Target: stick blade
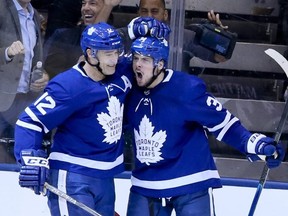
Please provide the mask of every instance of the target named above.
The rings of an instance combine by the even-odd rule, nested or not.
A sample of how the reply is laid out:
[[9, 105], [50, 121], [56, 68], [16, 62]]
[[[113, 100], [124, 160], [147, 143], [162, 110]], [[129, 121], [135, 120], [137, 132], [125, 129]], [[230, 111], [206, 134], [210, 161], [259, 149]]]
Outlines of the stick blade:
[[277, 51], [273, 49], [270, 48], [266, 50], [265, 49], [265, 53], [275, 60], [281, 68], [282, 68], [285, 73], [288, 79], [288, 62], [286, 58], [281, 54]]

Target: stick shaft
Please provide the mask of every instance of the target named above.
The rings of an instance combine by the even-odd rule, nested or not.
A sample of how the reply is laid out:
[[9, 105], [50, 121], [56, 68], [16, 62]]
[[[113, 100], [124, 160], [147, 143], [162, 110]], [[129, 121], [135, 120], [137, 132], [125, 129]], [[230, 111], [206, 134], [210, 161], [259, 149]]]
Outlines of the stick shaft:
[[[267, 177], [269, 173], [269, 169], [265, 163], [265, 166], [262, 172], [256, 192], [254, 196], [253, 200], [248, 216], [253, 216], [259, 199], [261, 194], [262, 190], [264, 187]], [[284, 110], [283, 110], [281, 118], [277, 127], [277, 128], [274, 139], [275, 143], [278, 144], [286, 122], [288, 114], [288, 99], [285, 104]]]
[[269, 169], [266, 164], [265, 165], [262, 172], [261, 178], [260, 178], [258, 186], [251, 205], [248, 216], [253, 216], [256, 209], [257, 204], [260, 197], [261, 193], [266, 181], [269, 171]]
[[79, 202], [65, 193], [55, 187], [51, 185], [46, 182], [44, 185], [45, 188], [55, 194], [69, 202], [77, 206], [94, 216], [100, 216], [102, 215], [98, 213], [92, 209], [80, 202]]

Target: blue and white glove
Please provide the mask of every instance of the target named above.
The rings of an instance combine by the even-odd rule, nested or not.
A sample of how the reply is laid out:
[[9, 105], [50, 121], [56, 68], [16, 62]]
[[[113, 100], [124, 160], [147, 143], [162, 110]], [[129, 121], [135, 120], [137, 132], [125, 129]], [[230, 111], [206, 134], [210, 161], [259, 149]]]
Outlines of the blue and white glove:
[[21, 163], [22, 165], [20, 171], [19, 180], [19, 184], [21, 187], [25, 187], [33, 189], [36, 195], [41, 193], [45, 195], [46, 193], [44, 186], [45, 183], [48, 178], [49, 165], [48, 164], [47, 154], [42, 150], [26, 149], [28, 150], [22, 150], [21, 155]]
[[265, 160], [268, 167], [269, 168], [275, 168], [279, 166], [283, 160], [285, 155], [285, 153], [283, 147], [282, 147], [280, 142], [277, 144], [275, 144], [275, 141], [271, 138], [259, 133], [255, 133], [250, 136], [246, 146], [247, 156], [250, 161], [263, 160]]
[[128, 33], [131, 40], [133, 40], [136, 38], [144, 36], [150, 36], [155, 37], [159, 39], [166, 38], [168, 37], [171, 30], [168, 25], [155, 19], [151, 17], [135, 17], [128, 25]]
[[167, 39], [171, 31], [170, 27], [164, 23], [159, 21], [155, 19], [154, 19], [150, 22], [148, 22], [148, 24], [150, 31], [150, 36], [155, 37], [159, 39], [163, 39], [163, 38]]

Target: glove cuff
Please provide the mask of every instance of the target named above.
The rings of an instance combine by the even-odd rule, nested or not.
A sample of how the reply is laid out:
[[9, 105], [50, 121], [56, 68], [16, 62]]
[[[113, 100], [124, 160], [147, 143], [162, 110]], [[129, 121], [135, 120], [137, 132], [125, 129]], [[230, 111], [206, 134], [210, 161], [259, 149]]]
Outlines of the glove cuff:
[[257, 154], [256, 151], [258, 141], [263, 138], [267, 136], [263, 135], [265, 134], [256, 133], [252, 134], [249, 138], [247, 142], [246, 148], [246, 152], [252, 154]]
[[48, 159], [40, 157], [30, 156], [22, 156], [22, 159], [25, 165], [27, 166], [31, 166], [44, 167], [48, 169], [49, 169], [49, 164]]
[[128, 34], [131, 40], [134, 40], [136, 37], [134, 33], [134, 26], [135, 20], [139, 19], [139, 17], [134, 18], [130, 23], [129, 23], [127, 27], [128, 29]]
[[42, 150], [26, 149], [21, 151], [21, 165], [31, 166], [44, 167], [48, 169], [49, 169], [49, 162], [47, 158], [46, 159], [47, 155], [46, 152], [45, 152]]
[[128, 34], [130, 39], [133, 40], [136, 38], [136, 37], [133, 31], [133, 26], [130, 26], [129, 24], [128, 29]]

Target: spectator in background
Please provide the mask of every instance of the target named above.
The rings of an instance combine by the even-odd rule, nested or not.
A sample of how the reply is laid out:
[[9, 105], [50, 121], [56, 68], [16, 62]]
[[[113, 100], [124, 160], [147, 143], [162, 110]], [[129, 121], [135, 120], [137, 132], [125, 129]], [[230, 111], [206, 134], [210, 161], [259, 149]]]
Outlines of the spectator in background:
[[[199, 45], [194, 42], [195, 32], [190, 30], [184, 29], [183, 51], [183, 55], [182, 70], [183, 71], [189, 72], [189, 63], [191, 58], [195, 56], [208, 61], [216, 63], [227, 61], [224, 57], [209, 50]], [[166, 22], [167, 23], [169, 19], [168, 14], [164, 0], [140, 0], [138, 12], [139, 16], [144, 17], [152, 17], [162, 22]], [[128, 51], [131, 46], [132, 41], [128, 35], [128, 31], [126, 27], [119, 29], [121, 35], [124, 39], [125, 47]], [[228, 28], [227, 26], [223, 26], [221, 22], [218, 14], [215, 15], [213, 10], [208, 12], [208, 19], [223, 28]]]
[[19, 113], [23, 111], [25, 107], [38, 97], [48, 82], [48, 75], [44, 73], [43, 78], [39, 79], [35, 83], [31, 83], [31, 71], [34, 65], [36, 65], [37, 61], [43, 61], [42, 44], [39, 15], [35, 9], [31, 5], [29, 0], [0, 0], [0, 70], [1, 71], [0, 86], [0, 137], [6, 136], [7, 137], [13, 138], [14, 128]]
[[[58, 29], [49, 40], [45, 42], [44, 48], [45, 52], [45, 64], [44, 66], [50, 77], [54, 77], [57, 74], [64, 71], [72, 66], [82, 53], [79, 44], [81, 31], [82, 31], [85, 25], [102, 21], [107, 21], [110, 14], [114, 6], [118, 5], [122, 0], [87, 0], [82, 2], [81, 12], [83, 21], [83, 25], [74, 28], [66, 29]], [[189, 62], [192, 57], [196, 56], [204, 60], [207, 60], [216, 63], [226, 61], [224, 57], [214, 53], [203, 47], [194, 43], [195, 32], [190, 30], [185, 30], [184, 39], [183, 66], [183, 71], [189, 71]], [[168, 12], [165, 6], [165, 0], [140, 0], [139, 13], [140, 16], [149, 16], [164, 22], [168, 22]], [[118, 30], [124, 41], [125, 52], [129, 52], [132, 40], [129, 38], [127, 26], [119, 29]], [[219, 14], [215, 15], [213, 11], [209, 11], [208, 16], [209, 20], [216, 23], [224, 28], [219, 18]]]
[[44, 66], [46, 70], [51, 78], [59, 73], [64, 71], [68, 69], [74, 65], [78, 60], [82, 53], [80, 45], [80, 39], [81, 33], [85, 27], [90, 24], [95, 24], [101, 21], [107, 22], [108, 19], [114, 6], [118, 5], [122, 0], [83, 0], [81, 9], [82, 19], [82, 24], [73, 28], [64, 28], [56, 30], [52, 36], [46, 41], [44, 45], [45, 55], [45, 61]]
[[82, 0], [53, 0], [51, 4], [48, 8], [48, 13], [47, 26], [45, 36], [45, 40], [46, 40], [53, 34], [56, 29], [63, 28], [72, 28], [77, 26], [81, 17], [81, 6]]

